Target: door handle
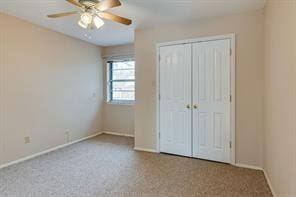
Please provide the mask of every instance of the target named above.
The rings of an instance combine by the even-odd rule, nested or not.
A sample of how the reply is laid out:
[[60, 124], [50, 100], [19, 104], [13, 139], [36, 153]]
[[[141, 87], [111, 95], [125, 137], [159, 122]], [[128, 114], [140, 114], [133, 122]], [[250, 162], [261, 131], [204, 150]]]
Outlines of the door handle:
[[188, 109], [192, 108], [191, 107], [190, 104], [187, 104], [186, 107]]
[[197, 110], [198, 106], [196, 103], [193, 107], [194, 107], [195, 110], [196, 108]]

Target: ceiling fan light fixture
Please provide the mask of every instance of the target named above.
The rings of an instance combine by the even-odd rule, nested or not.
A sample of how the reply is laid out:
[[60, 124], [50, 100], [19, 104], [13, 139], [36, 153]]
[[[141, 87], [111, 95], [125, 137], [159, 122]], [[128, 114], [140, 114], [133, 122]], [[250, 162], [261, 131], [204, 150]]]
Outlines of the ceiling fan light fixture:
[[122, 24], [127, 25], [128, 25], [132, 24], [132, 20], [105, 11], [111, 8], [118, 7], [121, 5], [120, 0], [65, 0], [71, 4], [80, 7], [81, 11], [74, 11], [47, 15], [48, 18], [56, 18], [69, 16], [77, 14], [81, 15], [80, 16], [78, 23], [79, 26], [85, 29], [98, 29], [102, 27], [105, 23], [103, 19], [108, 20]]
[[93, 18], [93, 22], [96, 28], [98, 29], [104, 25], [105, 24], [103, 20], [99, 17], [98, 16], [94, 16]]

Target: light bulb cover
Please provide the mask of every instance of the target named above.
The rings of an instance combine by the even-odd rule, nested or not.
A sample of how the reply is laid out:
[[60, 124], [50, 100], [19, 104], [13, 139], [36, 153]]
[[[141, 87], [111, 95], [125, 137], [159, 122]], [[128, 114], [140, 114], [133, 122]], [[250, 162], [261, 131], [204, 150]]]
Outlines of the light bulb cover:
[[89, 28], [87, 27], [89, 26], [85, 24], [80, 20], [79, 19], [78, 24], [79, 26], [85, 29]]
[[81, 14], [80, 20], [86, 25], [92, 24], [91, 23], [93, 19], [92, 15], [90, 13], [86, 12], [85, 12]]
[[103, 20], [99, 17], [98, 16], [94, 16], [93, 19], [93, 23], [98, 30], [100, 27], [101, 27], [105, 24]]

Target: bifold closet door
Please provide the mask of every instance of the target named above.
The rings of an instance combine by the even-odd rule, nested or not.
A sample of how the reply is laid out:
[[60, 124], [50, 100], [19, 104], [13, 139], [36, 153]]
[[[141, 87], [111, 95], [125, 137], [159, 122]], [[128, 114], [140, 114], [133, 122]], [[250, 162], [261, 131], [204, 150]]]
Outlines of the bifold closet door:
[[193, 44], [193, 63], [192, 67], [193, 71], [193, 99], [192, 101], [194, 106], [193, 113], [193, 157], [210, 160], [228, 163], [230, 162], [230, 80], [230, 47], [230, 40], [227, 39], [221, 40], [202, 42]]
[[192, 95], [191, 86], [191, 68], [192, 64], [191, 53], [191, 44], [183, 44], [181, 45], [177, 45], [160, 47], [160, 74], [159, 78], [160, 92], [160, 126], [159, 124], [160, 132], [160, 152], [168, 153], [186, 156], [192, 156], [192, 122], [191, 99]]

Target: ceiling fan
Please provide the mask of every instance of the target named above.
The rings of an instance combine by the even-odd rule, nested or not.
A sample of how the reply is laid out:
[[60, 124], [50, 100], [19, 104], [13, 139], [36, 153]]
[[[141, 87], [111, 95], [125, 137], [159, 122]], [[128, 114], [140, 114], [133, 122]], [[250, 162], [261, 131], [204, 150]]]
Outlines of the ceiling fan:
[[97, 28], [97, 29], [103, 26], [105, 22], [101, 19], [105, 19], [120, 23], [125, 25], [129, 25], [132, 24], [132, 20], [110, 13], [105, 11], [109, 9], [116, 7], [121, 6], [121, 4], [119, 0], [65, 0], [68, 2], [76, 6], [80, 7], [81, 11], [74, 11], [49, 15], [46, 15], [50, 18], [56, 18], [74, 15], [76, 14], [80, 14], [80, 19], [78, 22], [79, 26], [86, 29], [92, 29]]

